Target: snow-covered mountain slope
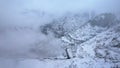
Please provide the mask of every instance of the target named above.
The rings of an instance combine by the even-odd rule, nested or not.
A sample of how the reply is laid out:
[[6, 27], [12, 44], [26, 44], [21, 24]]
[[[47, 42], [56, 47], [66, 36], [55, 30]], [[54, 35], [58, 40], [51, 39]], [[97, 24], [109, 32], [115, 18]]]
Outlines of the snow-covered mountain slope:
[[[0, 46], [0, 68], [4, 68], [8, 67], [8, 66], [5, 65], [9, 65], [9, 67], [10, 68], [119, 68], [120, 66], [120, 23], [117, 21], [114, 21], [115, 24], [111, 26], [111, 22], [108, 27], [99, 26], [97, 23], [107, 21], [103, 18], [101, 19], [101, 16], [96, 18], [101, 20], [97, 21], [95, 17], [96, 25], [91, 24], [91, 21], [86, 23], [77, 29], [68, 33], [67, 34], [62, 36], [59, 38], [54, 38], [53, 35], [55, 35], [51, 32], [47, 35], [43, 35], [42, 33], [35, 29], [30, 27], [29, 28], [21, 27], [17, 27], [9, 29], [1, 30], [0, 37], [1, 41]], [[6, 46], [1, 46], [4, 45]]]
[[79, 13], [75, 14], [69, 13], [67, 14], [66, 14], [57, 18], [54, 19], [47, 24], [42, 25], [41, 27], [41, 31], [42, 33], [47, 35], [48, 34], [50, 33], [48, 32], [52, 32], [53, 33], [55, 37], [60, 38], [63, 36], [67, 35], [67, 34], [76, 30], [80, 28], [79, 27], [83, 26], [85, 23], [86, 22], [90, 19], [88, 17], [90, 16], [88, 14], [84, 14], [83, 12], [83, 14]]
[[[77, 44], [77, 46], [74, 45], [74, 47], [77, 47], [77, 50], [75, 54], [76, 54], [76, 56], [77, 58], [85, 59], [88, 60], [87, 58], [91, 59], [92, 60], [91, 63], [93, 63], [91, 68], [96, 68], [96, 64], [101, 64], [101, 63], [104, 64], [104, 63], [106, 64], [107, 63], [107, 65], [101, 65], [101, 66], [97, 66], [97, 68], [101, 68], [104, 67], [104, 68], [109, 68], [113, 66], [114, 67], [114, 64], [116, 66], [115, 68], [117, 68], [117, 66], [119, 67], [120, 64], [120, 55], [119, 55], [120, 54], [120, 30], [119, 27], [120, 27], [120, 24], [117, 25], [108, 29], [103, 29], [103, 31], [101, 31], [101, 32], [97, 33], [97, 31], [95, 32], [92, 31], [94, 28], [93, 29], [87, 29], [86, 31], [85, 30], [86, 28], [85, 29], [80, 29], [80, 30], [78, 30], [74, 33], [69, 35], [71, 35], [71, 39], [69, 40], [69, 38], [66, 37], [66, 38], [63, 38], [64, 42], [68, 43], [69, 44], [73, 43], [73, 44]], [[83, 36], [81, 36], [83, 32], [85, 31], [85, 32], [88, 32], [88, 33], [86, 33]], [[80, 41], [83, 40], [83, 42], [80, 43], [78, 43], [76, 41]], [[78, 63], [78, 68], [81, 68]], [[88, 66], [90, 63], [88, 63], [88, 61], [85, 62], [88, 63]], [[92, 36], [92, 34], [91, 33], [94, 33], [94, 35]], [[90, 31], [91, 30], [91, 33], [89, 33]], [[70, 40], [73, 39], [73, 41]], [[72, 53], [75, 53], [71, 51]], [[88, 39], [87, 41], [86, 39]], [[73, 50], [72, 48], [71, 50]], [[88, 35], [85, 35], [88, 34]], [[83, 30], [83, 32], [82, 31]], [[111, 66], [109, 67], [109, 66]], [[89, 27], [88, 27], [89, 28]], [[100, 29], [100, 28], [99, 29]], [[97, 30], [97, 29], [96, 29]], [[117, 64], [117, 65], [116, 65]], [[90, 66], [89, 66], [90, 67]], [[106, 67], [105, 67], [106, 66]], [[84, 67], [83, 67], [84, 68]]]

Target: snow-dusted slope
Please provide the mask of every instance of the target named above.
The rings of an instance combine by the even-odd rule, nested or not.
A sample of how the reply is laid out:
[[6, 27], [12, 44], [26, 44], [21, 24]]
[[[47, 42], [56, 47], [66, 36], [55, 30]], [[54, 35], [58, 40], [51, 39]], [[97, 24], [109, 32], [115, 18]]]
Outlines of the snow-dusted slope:
[[[44, 68], [119, 68], [120, 66], [120, 24], [114, 25], [108, 28], [99, 26], [93, 26], [89, 23], [85, 23], [85, 24], [76, 30], [69, 33], [62, 37], [58, 39], [57, 37], [57, 39], [51, 36], [53, 34], [45, 35], [41, 34], [41, 32], [35, 28], [31, 27], [17, 27], [7, 28], [0, 30], [0, 68]], [[69, 59], [68, 57], [69, 55]]]
[[[3, 60], [1, 57], [0, 66], [0, 67], [5, 68], [8, 66], [4, 66], [9, 64], [10, 65], [9, 68], [27, 68], [25, 67], [30, 68], [44, 68], [42, 67], [47, 68], [103, 68], [101, 67], [106, 68], [116, 67], [115, 68], [119, 67], [120, 63], [120, 51], [119, 46], [120, 48], [119, 44], [120, 40], [120, 32], [119, 34], [120, 28], [119, 30], [120, 25], [116, 26], [106, 30], [106, 29], [98, 34], [95, 35], [91, 37], [82, 36], [78, 38], [78, 37], [76, 38], [77, 35], [81, 34], [82, 29], [78, 30], [73, 34], [71, 34], [72, 38], [76, 39], [77, 40], [83, 39], [82, 40], [84, 39], [83, 38], [89, 38], [89, 40], [88, 40], [85, 39], [83, 40], [87, 42], [83, 42], [82, 44], [74, 42], [73, 44], [77, 44], [76, 58], [75, 56], [75, 58], [67, 59], [50, 59], [52, 60], [48, 59], [40, 60], [36, 59], [32, 58], [34, 59], [27, 58], [29, 59], [21, 59], [23, 58], [17, 59], [12, 58], [14, 59], [7, 58], [9, 59], [5, 59], [5, 56]], [[70, 44], [68, 43], [73, 43], [73, 42], [70, 41], [66, 43]], [[66, 38], [62, 39], [65, 40], [65, 39]], [[83, 31], [85, 30], [84, 28]]]

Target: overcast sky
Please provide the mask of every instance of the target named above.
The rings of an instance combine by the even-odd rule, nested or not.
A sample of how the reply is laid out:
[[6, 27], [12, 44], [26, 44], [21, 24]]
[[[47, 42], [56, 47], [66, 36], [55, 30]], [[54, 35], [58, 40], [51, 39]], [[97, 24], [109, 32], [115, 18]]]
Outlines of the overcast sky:
[[59, 14], [67, 12], [74, 12], [87, 10], [88, 11], [104, 12], [115, 12], [120, 13], [120, 9], [119, 5], [120, 7], [119, 3], [120, 5], [120, 0], [0, 0], [0, 20], [2, 21], [6, 21], [6, 19], [8, 23], [8, 21], [11, 22], [9, 21], [14, 22], [22, 22], [20, 21], [25, 22], [36, 22], [34, 21], [39, 19], [35, 17], [35, 14], [33, 19], [33, 15], [31, 20], [30, 16], [26, 17], [24, 17], [20, 14], [23, 12], [27, 12], [25, 11], [29, 12], [29, 10], [35, 10], [49, 12], [47, 13]]
[[58, 11], [61, 12], [74, 10], [75, 12], [75, 10], [86, 9], [92, 9], [92, 10], [96, 9], [103, 10], [103, 9], [105, 10], [109, 10], [114, 11], [118, 10], [119, 6], [120, 0], [0, 0], [1, 6], [4, 6], [1, 8], [5, 8], [6, 7], [13, 10], [24, 9], [37, 9], [54, 12]]

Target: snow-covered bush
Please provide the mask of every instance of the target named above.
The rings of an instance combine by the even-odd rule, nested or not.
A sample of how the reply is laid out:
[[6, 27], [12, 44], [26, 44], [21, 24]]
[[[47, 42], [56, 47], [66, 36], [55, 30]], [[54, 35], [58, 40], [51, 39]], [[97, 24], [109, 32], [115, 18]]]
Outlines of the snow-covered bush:
[[59, 38], [65, 35], [65, 30], [63, 29], [63, 25], [58, 23], [55, 21], [51, 22], [53, 23], [46, 24], [42, 26], [41, 25], [41, 29], [40, 27], [42, 33], [46, 35], [50, 34], [49, 33], [49, 32], [52, 33], [53, 33], [53, 35], [57, 38]]

